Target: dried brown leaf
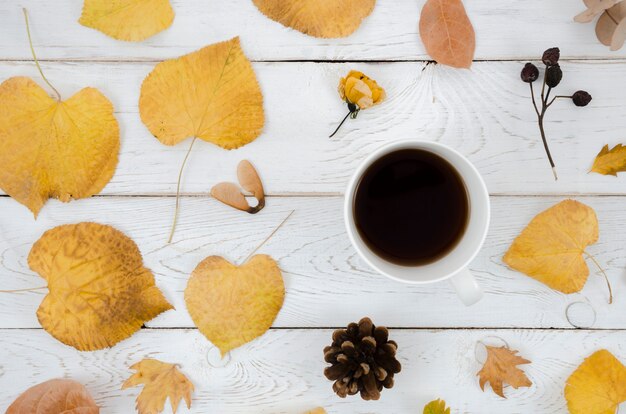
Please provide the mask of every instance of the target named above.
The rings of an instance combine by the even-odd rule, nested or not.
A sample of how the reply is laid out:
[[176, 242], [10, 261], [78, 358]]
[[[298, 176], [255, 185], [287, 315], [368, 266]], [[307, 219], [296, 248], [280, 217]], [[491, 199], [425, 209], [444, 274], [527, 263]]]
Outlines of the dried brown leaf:
[[517, 367], [517, 365], [526, 364], [531, 362], [515, 354], [519, 351], [510, 350], [506, 347], [496, 347], [486, 346], [487, 352], [487, 358], [482, 369], [477, 374], [480, 378], [480, 386], [483, 391], [486, 383], [489, 382], [494, 392], [502, 398], [506, 398], [503, 393], [503, 383], [507, 383], [516, 389], [522, 387], [528, 387], [533, 384], [526, 376], [524, 372]]
[[458, 68], [469, 68], [473, 60], [475, 49], [475, 33], [461, 0], [428, 0], [422, 9], [419, 27], [421, 38], [429, 55], [439, 63]]
[[91, 396], [83, 385], [75, 381], [64, 379], [53, 379], [34, 386], [30, 388], [20, 395], [7, 409], [6, 414], [97, 414], [101, 411]]

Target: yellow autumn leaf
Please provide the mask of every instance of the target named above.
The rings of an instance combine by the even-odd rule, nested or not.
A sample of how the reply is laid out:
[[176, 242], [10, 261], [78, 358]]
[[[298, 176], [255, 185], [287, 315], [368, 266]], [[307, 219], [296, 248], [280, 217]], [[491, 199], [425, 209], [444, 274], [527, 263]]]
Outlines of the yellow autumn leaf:
[[480, 386], [483, 391], [486, 383], [488, 382], [495, 393], [505, 399], [503, 392], [503, 384], [506, 382], [514, 388], [527, 387], [531, 386], [532, 382], [528, 379], [523, 371], [516, 365], [527, 364], [531, 362], [517, 355], [517, 351], [511, 350], [505, 347], [496, 347], [486, 346], [487, 354], [487, 358], [482, 369], [478, 372]]
[[117, 166], [120, 141], [118, 124], [114, 116], [112, 103], [98, 90], [91, 88], [83, 89], [67, 101], [58, 101], [50, 97], [47, 92], [28, 77], [13, 77], [0, 84], [0, 166], [0, 188], [16, 200], [30, 209], [36, 217], [48, 198], [56, 198], [64, 202], [89, 197], [100, 192], [111, 179]]
[[585, 284], [589, 274], [589, 270], [583, 256], [587, 254], [585, 250], [587, 246], [596, 242], [599, 236], [598, 219], [593, 209], [579, 202], [572, 200], [565, 200], [537, 215], [514, 241], [504, 257], [504, 262], [512, 268], [521, 272], [545, 284], [551, 288], [564, 293], [572, 293], [580, 291]]
[[169, 397], [173, 413], [176, 413], [181, 400], [184, 399], [187, 405], [187, 409], [191, 407], [191, 395], [194, 391], [194, 387], [190, 380], [179, 370], [177, 365], [166, 363], [153, 359], [144, 359], [140, 361], [129, 368], [136, 371], [129, 379], [124, 382], [122, 389], [144, 385], [143, 389], [138, 396], [136, 402], [136, 407], [139, 414], [156, 414], [160, 413], [164, 410], [165, 402]]
[[619, 144], [609, 150], [609, 145], [605, 145], [597, 156], [592, 167], [591, 171], [594, 172], [605, 175], [610, 175], [617, 176], [617, 172], [626, 172], [626, 147], [621, 144]]
[[384, 89], [377, 84], [377, 82], [359, 71], [351, 70], [346, 77], [341, 79], [338, 89], [341, 99], [349, 103], [352, 103], [358, 106], [360, 110], [369, 108], [382, 102], [386, 96]]
[[285, 288], [281, 272], [276, 262], [268, 255], [256, 255], [243, 265], [238, 267], [218, 256], [211, 256], [202, 261], [192, 273], [185, 291], [185, 301], [191, 317], [201, 333], [220, 349], [222, 355], [262, 335], [270, 328], [283, 304], [285, 293]]
[[565, 389], [565, 396], [570, 414], [615, 414], [620, 404], [626, 401], [626, 367], [616, 357], [606, 350], [600, 350], [588, 357], [572, 374], [567, 381]]
[[84, 26], [98, 30], [115, 39], [127, 41], [142, 41], [170, 27], [174, 19], [175, 15], [169, 0], [85, 0], [82, 13], [79, 22]]
[[321, 38], [337, 38], [349, 36], [358, 29], [364, 19], [372, 13], [377, 0], [336, 0], [330, 1], [308, 0], [253, 0], [253, 2], [262, 13], [269, 18], [283, 25], [294, 29], [311, 36]]
[[240, 46], [239, 38], [234, 38], [228, 41], [208, 46], [198, 51], [176, 59], [159, 63], [143, 82], [139, 104], [141, 119], [155, 137], [167, 145], [174, 145], [192, 136], [218, 145], [226, 149], [235, 149], [251, 142], [259, 136], [264, 125], [263, 97], [253, 69]]
[[444, 400], [439, 399], [429, 402], [424, 408], [423, 414], [450, 414], [451, 410], [450, 408], [446, 408], [446, 404]]
[[146, 322], [172, 307], [156, 286], [152, 273], [144, 267], [142, 257], [135, 243], [121, 232], [110, 226], [93, 223], [81, 223], [73, 225], [62, 225], [45, 232], [33, 246], [28, 257], [28, 263], [31, 269], [47, 281], [49, 293], [43, 300], [37, 312], [37, 316], [43, 328], [58, 340], [81, 351], [92, 351], [112, 346], [136, 332]]

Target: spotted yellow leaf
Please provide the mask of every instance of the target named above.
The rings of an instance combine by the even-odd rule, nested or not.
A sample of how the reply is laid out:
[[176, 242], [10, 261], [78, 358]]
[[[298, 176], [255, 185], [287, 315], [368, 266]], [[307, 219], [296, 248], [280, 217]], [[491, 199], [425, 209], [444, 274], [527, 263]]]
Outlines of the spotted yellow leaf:
[[185, 291], [185, 301], [191, 317], [201, 333], [220, 349], [222, 355], [264, 334], [271, 326], [283, 304], [285, 293], [285, 288], [281, 272], [277, 264], [271, 257], [264, 255], [257, 255], [241, 266], [235, 266], [221, 257], [211, 256], [202, 261], [192, 273]]
[[593, 209], [579, 202], [572, 200], [565, 200], [550, 208], [536, 216], [515, 240], [504, 257], [504, 262], [512, 268], [521, 272], [547, 285], [553, 289], [566, 293], [572, 293], [580, 291], [586, 283], [589, 273], [589, 269], [583, 256], [588, 245], [594, 244], [598, 240], [599, 234], [598, 219]]
[[161, 413], [164, 409], [167, 398], [169, 398], [173, 413], [176, 413], [181, 400], [184, 399], [188, 408], [191, 408], [191, 396], [194, 390], [194, 387], [190, 380], [179, 370], [177, 365], [166, 363], [153, 359], [145, 359], [131, 366], [130, 369], [137, 371], [129, 379], [124, 382], [122, 389], [144, 385], [143, 389], [138, 396], [136, 402], [136, 407], [139, 414], [156, 414]]
[[111, 179], [117, 166], [120, 141], [119, 126], [114, 116], [112, 103], [98, 90], [86, 87], [66, 101], [57, 101], [29, 77], [13, 77], [0, 84], [0, 188], [16, 200], [30, 209], [36, 217], [48, 198], [55, 198], [64, 202], [89, 197], [100, 192]]
[[85, 0], [81, 17], [79, 21], [82, 25], [98, 30], [115, 39], [127, 41], [142, 41], [170, 27], [174, 19], [175, 15], [169, 0]]
[[155, 284], [153, 274], [144, 267], [142, 257], [135, 243], [121, 232], [109, 226], [95, 223], [80, 223], [73, 225], [62, 225], [47, 231], [32, 247], [28, 257], [29, 267], [47, 281], [49, 293], [43, 300], [37, 312], [37, 316], [43, 328], [58, 340], [81, 351], [92, 351], [112, 346], [136, 332], [146, 322], [172, 307]]
[[253, 2], [261, 12], [269, 18], [289, 27], [311, 36], [322, 38], [337, 38], [349, 36], [357, 30], [363, 20], [372, 13], [377, 0], [335, 0], [331, 1], [307, 0], [253, 0]]
[[159, 63], [143, 82], [139, 104], [141, 119], [155, 137], [167, 145], [174, 145], [190, 137], [195, 137], [215, 144], [227, 149], [234, 149], [249, 143], [259, 136], [264, 126], [263, 96], [250, 62], [245, 56], [240, 46], [239, 38], [234, 38], [228, 41], [208, 46], [198, 51], [176, 59]]
[[570, 414], [615, 414], [620, 404], [626, 401], [626, 367], [612, 354], [606, 350], [600, 350], [588, 357], [572, 374], [567, 381], [565, 389], [565, 396]]
[[592, 167], [591, 171], [594, 172], [605, 175], [610, 175], [617, 176], [617, 172], [626, 172], [626, 147], [621, 144], [618, 144], [610, 150], [608, 145], [605, 145], [597, 156]]

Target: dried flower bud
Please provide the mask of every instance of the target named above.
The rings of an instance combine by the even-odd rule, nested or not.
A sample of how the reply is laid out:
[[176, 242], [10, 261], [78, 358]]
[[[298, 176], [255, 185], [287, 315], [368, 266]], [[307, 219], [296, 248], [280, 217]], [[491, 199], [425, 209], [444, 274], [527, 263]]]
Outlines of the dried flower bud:
[[537, 67], [533, 64], [531, 63], [527, 63], [524, 67], [521, 72], [521, 80], [527, 83], [531, 83], [537, 80], [539, 75], [539, 71]]
[[587, 92], [582, 90], [579, 90], [573, 94], [572, 99], [575, 105], [581, 107], [587, 106], [591, 101], [592, 100], [592, 96]]
[[550, 66], [546, 69], [545, 79], [546, 77], [546, 83], [549, 87], [554, 88], [561, 82], [563, 74], [561, 69], [559, 65], [555, 64], [556, 65]]
[[547, 49], [544, 53], [542, 59], [543, 63], [548, 66], [552, 66], [557, 65], [560, 57], [560, 50], [557, 46], [553, 48]]

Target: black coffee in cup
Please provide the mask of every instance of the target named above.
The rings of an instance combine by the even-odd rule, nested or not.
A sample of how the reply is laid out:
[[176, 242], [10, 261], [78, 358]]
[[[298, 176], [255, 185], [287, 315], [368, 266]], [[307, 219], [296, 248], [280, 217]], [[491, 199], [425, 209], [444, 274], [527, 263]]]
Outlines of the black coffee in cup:
[[468, 223], [469, 213], [469, 201], [467, 191], [463, 180], [455, 168], [445, 159], [431, 152], [419, 149], [403, 149], [385, 155], [371, 164], [363, 174], [356, 188], [353, 206], [355, 224], [362, 239], [371, 250], [386, 261], [405, 266], [415, 266], [424, 265], [436, 261], [454, 249], [463, 236]]

